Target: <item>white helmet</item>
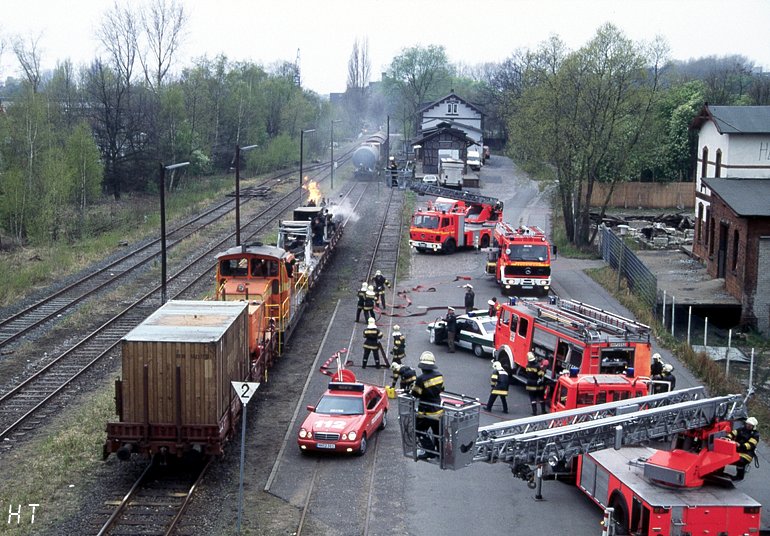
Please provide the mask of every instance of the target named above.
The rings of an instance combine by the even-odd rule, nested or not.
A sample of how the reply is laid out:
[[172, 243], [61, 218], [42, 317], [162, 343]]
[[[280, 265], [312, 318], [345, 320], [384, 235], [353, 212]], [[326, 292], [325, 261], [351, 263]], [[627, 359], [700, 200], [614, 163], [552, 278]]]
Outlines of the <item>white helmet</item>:
[[370, 317], [368, 320], [368, 327], [376, 327], [376, 323], [375, 319]]
[[391, 370], [394, 372], [399, 372], [401, 366], [396, 362], [392, 362], [390, 366]]
[[492, 362], [492, 368], [497, 371], [501, 371], [503, 370], [503, 366], [502, 365], [499, 361], [496, 360]]
[[435, 369], [436, 367], [435, 361], [435, 357], [433, 353], [429, 351], [426, 351], [421, 354], [418, 366], [424, 369]]
[[362, 291], [366, 291], [368, 286], [366, 282], [362, 283], [361, 291], [362, 289]]
[[746, 419], [745, 424], [752, 425], [750, 426], [756, 427], [758, 424], [758, 420], [754, 417], [750, 417]]
[[528, 352], [527, 355], [528, 362], [533, 362], [537, 359], [536, 358], [533, 352]]
[[658, 353], [654, 353], [652, 356], [652, 360], [656, 361], [660, 361], [662, 359], [660, 354]]
[[493, 306], [495, 305], [495, 302], [492, 300], [488, 300], [488, 305]]
[[669, 373], [673, 371], [673, 366], [670, 364], [665, 364], [663, 367], [663, 371]]
[[398, 325], [394, 325], [393, 328], [394, 332], [399, 332], [400, 330], [400, 326]]
[[372, 291], [373, 293], [374, 289], [374, 286], [372, 285], [368, 285], [367, 288], [368, 291]]
[[381, 271], [379, 270], [378, 269], [375, 273], [376, 277], [377, 276], [381, 275]]

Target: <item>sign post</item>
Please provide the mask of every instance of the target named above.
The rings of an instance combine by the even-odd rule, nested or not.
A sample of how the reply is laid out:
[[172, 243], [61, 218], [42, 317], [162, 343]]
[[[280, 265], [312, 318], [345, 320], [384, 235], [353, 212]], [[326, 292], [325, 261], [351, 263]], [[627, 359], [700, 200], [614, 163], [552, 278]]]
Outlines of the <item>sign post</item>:
[[246, 426], [247, 404], [255, 395], [260, 383], [256, 382], [247, 382], [231, 381], [231, 385], [240, 399], [243, 405], [242, 418], [242, 423], [241, 451], [240, 462], [239, 497], [238, 502], [237, 533], [240, 534], [242, 517], [243, 501], [244, 471]]

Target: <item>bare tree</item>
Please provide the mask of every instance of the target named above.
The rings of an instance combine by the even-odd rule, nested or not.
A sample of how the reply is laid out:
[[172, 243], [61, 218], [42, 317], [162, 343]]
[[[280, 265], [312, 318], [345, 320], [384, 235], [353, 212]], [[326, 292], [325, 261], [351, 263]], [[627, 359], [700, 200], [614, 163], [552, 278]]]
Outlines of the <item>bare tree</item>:
[[120, 7], [116, 1], [111, 9], [105, 13], [102, 23], [97, 32], [98, 37], [111, 58], [111, 64], [117, 75], [125, 86], [130, 87], [133, 77], [133, 73], [138, 53], [138, 24], [137, 15], [127, 7]]
[[33, 92], [37, 93], [41, 82], [40, 55], [39, 43], [41, 36], [32, 37], [26, 42], [20, 37], [16, 38], [13, 43], [13, 51], [23, 71], [25, 76], [32, 87]]
[[140, 57], [146, 81], [154, 91], [158, 93], [172, 64], [173, 58], [182, 41], [184, 26], [187, 19], [183, 5], [176, 0], [154, 0], [141, 15], [141, 22], [147, 49]]
[[360, 125], [366, 113], [366, 87], [369, 81], [371, 67], [368, 52], [368, 39], [364, 39], [361, 43], [357, 38], [354, 42], [351, 54], [348, 63], [348, 73], [347, 86], [345, 98], [351, 124]]

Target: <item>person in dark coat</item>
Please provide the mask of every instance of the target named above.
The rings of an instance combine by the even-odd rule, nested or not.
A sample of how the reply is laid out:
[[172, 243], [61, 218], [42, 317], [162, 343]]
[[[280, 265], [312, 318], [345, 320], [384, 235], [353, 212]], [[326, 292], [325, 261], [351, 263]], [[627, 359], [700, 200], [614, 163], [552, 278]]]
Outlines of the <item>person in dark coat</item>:
[[365, 293], [363, 310], [365, 319], [369, 320], [375, 318], [374, 312], [374, 308], [376, 300], [376, 294], [372, 286], [368, 285]]
[[380, 301], [382, 307], [385, 308], [386, 307], [385, 296], [386, 292], [385, 288], [387, 287], [390, 288], [391, 284], [382, 274], [380, 270], [377, 270], [374, 277], [373, 276], [372, 282], [375, 293]]
[[663, 370], [663, 366], [664, 364], [661, 357], [660, 353], [655, 353], [652, 357], [650, 367], [650, 373], [651, 377], [654, 376], [658, 376], [662, 374]]
[[447, 339], [448, 349], [449, 353], [454, 353], [455, 351], [456, 321], [455, 308], [451, 307], [448, 307], [448, 312], [444, 319], [446, 325]]
[[416, 380], [416, 371], [407, 365], [403, 365], [395, 361], [391, 363], [392, 379], [391, 387], [395, 387], [397, 383], [400, 379], [400, 388], [405, 392], [410, 392], [413, 384]]
[[661, 383], [653, 384], [653, 390], [657, 393], [671, 391], [675, 389], [676, 379], [672, 372], [674, 367], [670, 364], [666, 364], [662, 366], [662, 371], [660, 374], [652, 376], [652, 380], [659, 382], [664, 382], [668, 384], [668, 386]]
[[752, 461], [755, 455], [755, 451], [760, 439], [758, 431], [755, 429], [758, 424], [757, 418], [749, 417], [741, 428], [732, 430], [728, 436], [728, 438], [737, 443], [737, 451], [740, 457], [739, 461], [735, 463], [736, 469], [736, 474], [733, 480], [742, 480], [745, 476], [746, 468]]
[[467, 289], [464, 298], [465, 312], [467, 314], [474, 310], [475, 294], [473, 290], [473, 285], [467, 284], [463, 287]]
[[377, 326], [374, 318], [369, 318], [367, 328], [363, 331], [364, 341], [364, 353], [363, 357], [362, 368], [366, 368], [369, 356], [373, 352], [374, 354], [375, 368], [380, 369], [380, 354], [379, 356], [380, 340], [383, 335]]
[[360, 316], [363, 311], [364, 313], [364, 320], [368, 320], [368, 316], [366, 312], [364, 312], [365, 300], [366, 298], [367, 284], [364, 282], [361, 287], [357, 294], [357, 300], [356, 323], [360, 322]]
[[393, 362], [401, 364], [406, 355], [405, 351], [406, 337], [402, 334], [398, 325], [394, 325], [392, 335], [393, 339], [393, 343], [391, 351]]
[[546, 404], [544, 397], [545, 389], [545, 372], [538, 364], [535, 356], [532, 352], [528, 352], [527, 356], [528, 360], [527, 366], [525, 370], [526, 384], [525, 388], [529, 396], [531, 407], [532, 415], [537, 415], [537, 405], [540, 404], [542, 413], [547, 413]]
[[432, 352], [426, 351], [421, 354], [418, 366], [421, 370], [421, 374], [416, 379], [410, 393], [419, 400], [415, 425], [418, 444], [420, 445], [417, 454], [417, 459], [427, 459], [437, 457], [440, 450], [440, 421], [443, 411], [441, 404], [441, 394], [444, 390], [444, 382], [443, 377], [437, 369], [435, 362], [435, 357]]
[[490, 379], [491, 387], [491, 391], [489, 399], [486, 406], [486, 411], [491, 412], [495, 401], [499, 395], [501, 400], [503, 409], [503, 413], [508, 413], [507, 398], [510, 382], [510, 378], [508, 374], [504, 369], [499, 361], [496, 360], [492, 362], [493, 371]]

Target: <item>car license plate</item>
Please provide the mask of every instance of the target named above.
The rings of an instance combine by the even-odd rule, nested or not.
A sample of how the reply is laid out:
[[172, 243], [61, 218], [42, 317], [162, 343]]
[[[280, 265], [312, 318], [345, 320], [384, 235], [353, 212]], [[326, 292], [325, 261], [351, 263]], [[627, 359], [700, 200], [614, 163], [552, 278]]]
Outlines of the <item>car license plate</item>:
[[335, 449], [335, 447], [336, 445], [332, 443], [317, 443], [316, 446], [320, 449]]
[[432, 246], [431, 245], [425, 242], [416, 242], [416, 247], [423, 247], [427, 248]]
[[523, 284], [522, 289], [532, 289], [535, 287], [532, 285], [524, 285]]

